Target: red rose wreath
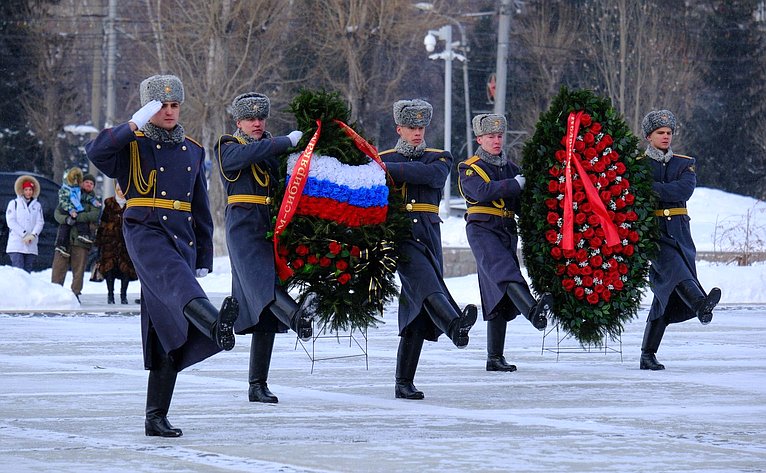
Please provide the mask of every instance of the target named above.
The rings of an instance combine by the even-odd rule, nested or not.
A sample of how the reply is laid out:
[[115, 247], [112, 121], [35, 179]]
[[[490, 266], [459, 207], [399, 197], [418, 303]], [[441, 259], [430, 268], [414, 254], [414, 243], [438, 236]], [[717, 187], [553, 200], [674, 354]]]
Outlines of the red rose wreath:
[[652, 209], [651, 169], [639, 152], [637, 139], [608, 101], [586, 90], [571, 91], [563, 87], [538, 123], [533, 137], [523, 148], [523, 165], [528, 184], [522, 196], [522, 214], [520, 228], [524, 258], [535, 289], [539, 292], [548, 291], [554, 295], [554, 317], [564, 331], [571, 334], [583, 345], [601, 345], [606, 335], [613, 337], [621, 335], [625, 322], [636, 316], [648, 270], [648, 262], [655, 245], [652, 241], [655, 225]]

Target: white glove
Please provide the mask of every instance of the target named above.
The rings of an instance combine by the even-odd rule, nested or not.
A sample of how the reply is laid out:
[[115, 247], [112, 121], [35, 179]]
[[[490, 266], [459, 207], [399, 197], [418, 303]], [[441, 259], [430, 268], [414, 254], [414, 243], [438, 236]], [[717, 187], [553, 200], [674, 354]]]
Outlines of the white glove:
[[208, 274], [209, 270], [206, 268], [197, 268], [195, 274], [197, 278], [203, 278]]
[[132, 122], [140, 129], [147, 123], [148, 123], [153, 116], [162, 109], [162, 102], [155, 100], [151, 100], [137, 111], [133, 115], [130, 120]]
[[294, 131], [290, 132], [287, 136], [290, 140], [293, 147], [295, 147], [302, 137], [304, 133], [298, 130]]
[[28, 234], [22, 238], [22, 241], [26, 244], [30, 244], [34, 241], [35, 237], [35, 235], [33, 234]]
[[523, 175], [519, 174], [519, 175], [514, 176], [514, 180], [516, 180], [519, 185], [520, 189], [523, 190], [525, 186], [525, 182], [526, 182], [525, 178]]

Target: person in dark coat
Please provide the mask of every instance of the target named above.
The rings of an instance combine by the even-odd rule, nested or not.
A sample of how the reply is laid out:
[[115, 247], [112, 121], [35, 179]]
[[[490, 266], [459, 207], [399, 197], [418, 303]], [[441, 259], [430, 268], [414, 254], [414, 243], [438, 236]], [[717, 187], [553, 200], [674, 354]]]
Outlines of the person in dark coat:
[[651, 261], [649, 276], [650, 285], [654, 296], [648, 316], [641, 351], [640, 370], [663, 370], [665, 366], [658, 362], [655, 356], [668, 324], [681, 322], [697, 317], [703, 325], [711, 322], [713, 310], [720, 300], [721, 290], [715, 286], [707, 295], [698, 281], [695, 262], [696, 249], [691, 235], [687, 205], [696, 187], [695, 158], [672, 153], [671, 142], [676, 126], [676, 119], [672, 112], [666, 110], [650, 111], [642, 120], [642, 128], [648, 144], [645, 154], [650, 158], [654, 178], [653, 189], [658, 196], [659, 206], [655, 212], [660, 230], [658, 255]]
[[[80, 182], [83, 210], [77, 213], [73, 223], [76, 223], [69, 233], [66, 252], [54, 251], [51, 275], [51, 282], [63, 286], [68, 270], [72, 270], [72, 279], [71, 288], [79, 303], [84, 281], [84, 276], [90, 251], [93, 244], [92, 240], [79, 238], [79, 229], [84, 225], [97, 225], [101, 212], [100, 203], [96, 206], [97, 199], [94, 192], [95, 184], [95, 177], [89, 173], [83, 176]], [[71, 215], [58, 206], [54, 212], [54, 218], [60, 226], [68, 220], [72, 220]]]
[[402, 243], [400, 250], [402, 256], [397, 269], [401, 284], [398, 317], [400, 341], [397, 356], [395, 398], [424, 399], [424, 394], [416, 388], [413, 382], [424, 340], [435, 341], [445, 332], [458, 348], [465, 348], [469, 341], [469, 332], [477, 317], [477, 306], [469, 304], [461, 311], [449, 292], [443, 280], [443, 257], [438, 207], [444, 185], [452, 164], [452, 156], [448, 151], [427, 148], [424, 136], [432, 116], [432, 107], [427, 101], [417, 100], [399, 100], [392, 106], [397, 133], [400, 137], [394, 149], [379, 153], [396, 187], [401, 189], [407, 211], [412, 223], [412, 235]]
[[146, 436], [179, 437], [183, 432], [169, 424], [167, 416], [178, 372], [223, 350], [231, 350], [235, 343], [233, 327], [238, 311], [237, 299], [226, 297], [219, 311], [212, 305], [195, 277], [204, 277], [213, 267], [212, 223], [204, 167], [204, 147], [186, 136], [178, 119], [185, 92], [180, 79], [171, 75], [157, 75], [145, 79], [140, 86], [141, 107], [128, 122], [101, 131], [95, 139], [86, 144], [87, 157], [105, 174], [117, 180], [127, 199], [123, 220], [123, 231], [128, 251], [142, 286], [141, 303], [142, 336], [145, 368], [149, 370], [145, 426]]
[[521, 272], [517, 254], [518, 234], [515, 216], [520, 207], [520, 195], [524, 187], [525, 179], [519, 166], [512, 162], [503, 151], [503, 144], [507, 123], [504, 116], [495, 114], [480, 114], [472, 120], [473, 130], [480, 146], [475, 156], [459, 164], [459, 188], [467, 203], [466, 222], [466, 232], [469, 244], [476, 260], [482, 304], [483, 317], [487, 322], [487, 371], [515, 371], [517, 366], [507, 363], [503, 355], [507, 323], [521, 313], [539, 330], [544, 330], [547, 325], [547, 316], [553, 306], [551, 293], [542, 293], [537, 301], [533, 296]]
[[268, 389], [267, 380], [276, 332], [285, 333], [289, 326], [303, 341], [312, 337], [312, 321], [279, 283], [276, 273], [273, 246], [266, 233], [273, 231], [271, 205], [276, 185], [279, 181], [277, 156], [295, 146], [303, 134], [295, 130], [288, 135], [274, 137], [264, 128], [270, 112], [270, 102], [267, 96], [252, 92], [236, 96], [228, 110], [236, 121], [237, 129], [233, 134], [221, 136], [215, 148], [221, 171], [221, 178], [227, 194], [227, 205], [225, 215], [227, 242], [232, 271], [232, 293], [239, 302], [239, 316], [235, 325], [235, 333], [240, 334], [253, 333], [250, 351], [248, 397], [250, 402], [278, 403], [278, 398]]
[[120, 279], [120, 304], [128, 304], [127, 293], [129, 282], [137, 280], [136, 272], [125, 244], [122, 228], [123, 213], [126, 200], [119, 185], [115, 183], [115, 196], [105, 199], [98, 229], [95, 243], [99, 250], [98, 267], [106, 282], [107, 288], [107, 304], [115, 304], [114, 291], [115, 281]]

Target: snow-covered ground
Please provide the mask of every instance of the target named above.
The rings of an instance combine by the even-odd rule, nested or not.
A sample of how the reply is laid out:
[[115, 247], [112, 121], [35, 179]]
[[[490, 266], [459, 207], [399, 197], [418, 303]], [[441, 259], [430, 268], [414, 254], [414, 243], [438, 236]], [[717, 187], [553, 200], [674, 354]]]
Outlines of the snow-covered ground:
[[[147, 438], [142, 428], [147, 376], [142, 363], [138, 305], [105, 305], [105, 283], [86, 283], [80, 305], [68, 289], [50, 284], [50, 270], [30, 275], [8, 267], [0, 267], [0, 348], [0, 472], [208, 472], [212, 471], [273, 472], [688, 472], [765, 472], [766, 466], [766, 320], [762, 290], [766, 266], [739, 267], [701, 263], [699, 269], [703, 285], [722, 287], [724, 304], [707, 327], [693, 321], [669, 327], [657, 357], [669, 368], [658, 373], [638, 370], [638, 359], [647, 308], [643, 308], [618, 340], [608, 340], [608, 350], [584, 352], [572, 339], [561, 339], [553, 326], [543, 336], [521, 317], [509, 324], [505, 356], [520, 369], [513, 373], [486, 373], [486, 323], [475, 325], [468, 348], [459, 351], [443, 336], [438, 343], [426, 343], [414, 383], [427, 395], [423, 401], [396, 400], [393, 391], [397, 334], [395, 301], [388, 305], [381, 326], [350, 338], [323, 337], [303, 346], [291, 335], [278, 335], [268, 384], [281, 400], [276, 406], [247, 402], [248, 337], [238, 337], [235, 349], [215, 356], [180, 374], [169, 418], [185, 435], [177, 439]], [[756, 201], [708, 189], [698, 189], [690, 205], [694, 234], [699, 250], [712, 250], [716, 221], [741, 221]], [[216, 305], [230, 290], [227, 258], [217, 258], [214, 273], [200, 281]], [[479, 303], [476, 275], [447, 280], [458, 303]], [[465, 246], [462, 219], [449, 218], [444, 226], [445, 246]], [[130, 302], [138, 296], [139, 283], [130, 284]]]

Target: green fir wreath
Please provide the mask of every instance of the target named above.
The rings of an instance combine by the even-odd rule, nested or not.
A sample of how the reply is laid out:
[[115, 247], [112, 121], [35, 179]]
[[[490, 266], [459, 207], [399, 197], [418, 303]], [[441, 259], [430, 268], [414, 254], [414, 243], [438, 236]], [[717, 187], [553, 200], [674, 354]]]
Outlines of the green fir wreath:
[[[523, 161], [526, 186], [521, 199], [520, 231], [524, 258], [536, 292], [550, 291], [554, 298], [554, 317], [561, 329], [575, 337], [582, 345], [602, 346], [606, 335], [613, 339], [621, 334], [625, 323], [636, 317], [643, 291], [646, 285], [649, 260], [656, 250], [656, 224], [652, 213], [654, 197], [650, 165], [638, 149], [638, 139], [607, 100], [588, 90], [570, 90], [564, 87], [553, 100], [548, 111], [541, 116], [534, 135], [523, 147]], [[564, 213], [566, 189], [567, 135], [570, 115], [581, 111], [579, 133], [571, 133], [574, 153], [603, 206], [619, 237], [617, 244], [611, 246], [606, 243], [605, 230], [596, 213], [596, 205], [588, 197], [583, 178], [575, 167], [571, 166], [572, 249], [564, 250]]]
[[[331, 161], [334, 166], [326, 175], [330, 180], [339, 173], [348, 178], [374, 170], [385, 175], [383, 187], [377, 186], [361, 194], [361, 200], [384, 199], [388, 205], [369, 210], [344, 204], [346, 190], [329, 185], [320, 189], [328, 198], [301, 198], [297, 213], [279, 236], [278, 254], [292, 271], [292, 275], [283, 283], [300, 291], [299, 301], [313, 312], [321, 331], [334, 332], [366, 328], [380, 323], [384, 305], [399, 294], [394, 278], [398, 257], [398, 243], [410, 233], [409, 222], [404, 212], [400, 194], [394, 191], [386, 172], [360, 149], [336, 121], [344, 122], [353, 130], [356, 126], [350, 122], [350, 110], [337, 92], [302, 90], [291, 103], [289, 110], [296, 116], [298, 128], [305, 133], [297, 147], [300, 152], [305, 149], [318, 127], [317, 120], [321, 121], [320, 135], [314, 147], [311, 168]], [[291, 158], [283, 155], [281, 179], [277, 195], [275, 211], [277, 215], [296, 156], [295, 152]], [[365, 215], [375, 223], [365, 224]], [[356, 189], [356, 199], [360, 200], [360, 190]]]

